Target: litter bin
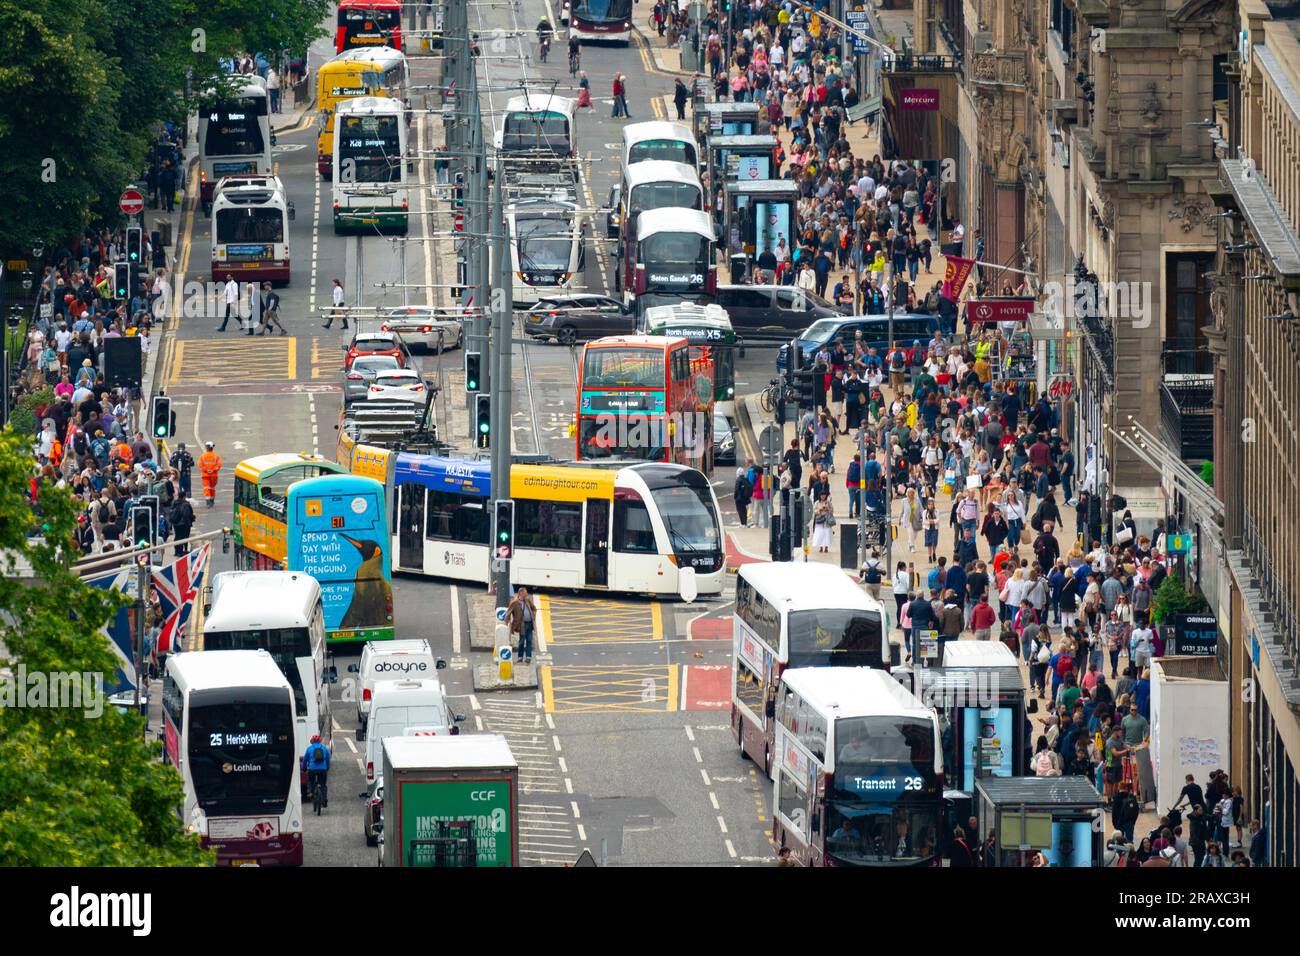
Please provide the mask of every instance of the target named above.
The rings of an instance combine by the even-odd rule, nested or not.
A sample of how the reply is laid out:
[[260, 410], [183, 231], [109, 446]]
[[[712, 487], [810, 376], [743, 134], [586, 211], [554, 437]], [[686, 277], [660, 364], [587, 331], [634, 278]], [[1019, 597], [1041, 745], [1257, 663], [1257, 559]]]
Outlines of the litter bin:
[[748, 266], [748, 257], [741, 253], [737, 253], [730, 256], [730, 278], [731, 284], [739, 285], [745, 283], [745, 276]]
[[858, 524], [854, 522], [840, 522], [839, 527], [840, 557], [840, 565], [842, 569], [857, 573], [859, 570], [857, 562], [858, 558]]
[[172, 224], [170, 220], [160, 219], [155, 222], [155, 230], [161, 235], [160, 244], [164, 247], [169, 247], [172, 242]]

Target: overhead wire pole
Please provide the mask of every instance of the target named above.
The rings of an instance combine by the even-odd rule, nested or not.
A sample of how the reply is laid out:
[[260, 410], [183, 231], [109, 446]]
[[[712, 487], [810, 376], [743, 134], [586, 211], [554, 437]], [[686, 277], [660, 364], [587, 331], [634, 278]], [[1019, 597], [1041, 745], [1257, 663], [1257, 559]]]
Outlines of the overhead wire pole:
[[[513, 310], [509, 291], [512, 287], [504, 216], [502, 170], [498, 168], [494, 184], [491, 220], [495, 267], [495, 288], [502, 291], [493, 305], [494, 337], [497, 365], [493, 386], [491, 420], [493, 435], [491, 443], [491, 463], [492, 487], [495, 498], [510, 498], [509, 484], [512, 446], [512, 395], [511, 391]], [[507, 560], [493, 571], [494, 590], [499, 605], [509, 593], [510, 566]]]

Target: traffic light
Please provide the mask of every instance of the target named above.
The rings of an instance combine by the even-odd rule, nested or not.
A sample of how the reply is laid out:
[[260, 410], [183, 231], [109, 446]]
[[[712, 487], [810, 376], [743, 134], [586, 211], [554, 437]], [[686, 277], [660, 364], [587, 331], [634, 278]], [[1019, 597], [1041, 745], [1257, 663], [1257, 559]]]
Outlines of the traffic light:
[[128, 226], [126, 233], [126, 254], [127, 262], [132, 265], [138, 265], [142, 263], [143, 245], [142, 229], [138, 226]]
[[513, 552], [513, 500], [498, 500], [495, 505], [495, 556], [500, 559], [509, 559]]
[[130, 539], [132, 547], [151, 546], [156, 545], [156, 525], [153, 520], [151, 508], [138, 506], [132, 508], [129, 513]]
[[465, 384], [467, 392], [475, 392], [479, 391], [481, 368], [481, 352], [465, 352], [465, 369], [466, 379]]
[[812, 369], [800, 369], [795, 374], [795, 383], [797, 391], [797, 401], [800, 408], [814, 408], [816, 400], [816, 381], [817, 373]]
[[131, 285], [131, 271], [129, 263], [123, 262], [114, 263], [114, 299], [124, 301], [129, 298]]
[[174, 434], [174, 418], [171, 408], [170, 397], [163, 395], [153, 396], [152, 413], [152, 435], [155, 439], [168, 438]]
[[476, 395], [475, 434], [476, 447], [483, 449], [490, 448], [491, 417], [490, 412], [490, 395], [483, 393]]
[[136, 507], [143, 508], [150, 512], [152, 527], [157, 528], [159, 524], [160, 511], [161, 507], [158, 495], [143, 495], [136, 499]]

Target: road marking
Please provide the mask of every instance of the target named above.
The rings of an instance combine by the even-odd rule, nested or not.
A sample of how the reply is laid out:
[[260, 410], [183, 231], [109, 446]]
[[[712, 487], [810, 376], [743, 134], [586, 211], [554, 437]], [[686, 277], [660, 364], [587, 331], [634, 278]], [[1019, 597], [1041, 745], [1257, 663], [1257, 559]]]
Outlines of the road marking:
[[346, 736], [343, 738], [350, 749], [354, 754], [358, 753], [357, 747], [350, 736]]
[[580, 841], [585, 843], [587, 839], [585, 829], [582, 824], [578, 824], [577, 828]]
[[557, 759], [561, 772], [567, 774], [568, 772], [567, 764], [565, 758], [559, 757]]
[[558, 735], [553, 735], [552, 740], [553, 740], [554, 748], [557, 753], [561, 751], [561, 744]]
[[471, 694], [469, 697], [471, 705], [472, 710], [476, 711], [481, 709], [481, 706], [475, 694]]
[[712, 806], [714, 810], [720, 810], [719, 802], [715, 792], [709, 791], [709, 796]]
[[546, 723], [549, 729], [553, 730], [555, 729], [555, 725], [553, 716], [549, 712], [545, 716]]
[[315, 176], [315, 182], [312, 231], [312, 250], [309, 293], [308, 316], [311, 321], [316, 321], [316, 294], [318, 278], [318, 243], [319, 235], [322, 179], [318, 170]]
[[703, 761], [701, 753], [698, 747], [693, 747], [692, 751], [697, 763], [702, 763]]
[[[460, 623], [459, 597], [458, 586], [453, 584], [450, 588], [451, 615], [453, 654], [461, 654], [462, 641]], [[477, 710], [477, 703], [473, 705]]]
[[574, 818], [575, 819], [580, 819], [581, 816], [579, 807], [576, 801], [571, 801], [571, 806]]
[[564, 782], [566, 787], [567, 792], [570, 794], [574, 793], [574, 789], [572, 783], [570, 779], [566, 777]]
[[730, 857], [734, 859], [737, 858], [737, 853], [731, 839], [726, 839], [725, 844]]
[[633, 601], [599, 598], [574, 598], [546, 595], [538, 595], [539, 619], [545, 619], [541, 629], [549, 640], [558, 643], [605, 643], [635, 641], [663, 641], [663, 616], [661, 603], [654, 601]]
[[719, 815], [717, 819], [720, 829], [723, 834], [727, 834], [729, 832], [724, 818], [723, 816]]
[[692, 729], [688, 724], [684, 728], [686, 734], [689, 740], [694, 741], [695, 739], [694, 734]]
[[705, 785], [707, 787], [712, 785], [709, 774], [705, 768], [699, 768]]
[[651, 664], [626, 665], [582, 665], [546, 666], [541, 669], [542, 694], [546, 711], [552, 713], [634, 712], [663, 712], [677, 710], [678, 698], [679, 671], [677, 665]]
[[175, 342], [174, 365], [169, 371], [168, 384], [174, 385], [246, 383], [252, 381], [293, 381], [296, 377], [296, 338], [255, 338], [254, 342], [248, 342], [235, 341], [204, 339]]
[[479, 732], [482, 732], [484, 729], [482, 718], [476, 713], [474, 718], [476, 723], [476, 727]]

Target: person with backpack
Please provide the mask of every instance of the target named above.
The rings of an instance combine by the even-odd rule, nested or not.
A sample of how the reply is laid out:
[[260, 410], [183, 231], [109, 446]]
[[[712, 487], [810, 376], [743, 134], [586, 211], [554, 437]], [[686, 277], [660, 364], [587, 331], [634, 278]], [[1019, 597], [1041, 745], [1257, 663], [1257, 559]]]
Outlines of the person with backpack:
[[1059, 689], [1067, 676], [1073, 673], [1074, 667], [1074, 658], [1066, 641], [1062, 641], [1055, 655], [1050, 658], [1049, 663], [1052, 674], [1051, 699], [1055, 705]]
[[1050, 748], [1046, 736], [1040, 735], [1037, 741], [1035, 753], [1030, 763], [1035, 775], [1039, 777], [1058, 777], [1062, 775], [1062, 758]]
[[748, 507], [753, 495], [753, 488], [743, 468], [738, 468], [733, 489], [733, 498], [742, 527], [750, 527], [748, 516]]
[[185, 489], [181, 488], [177, 493], [177, 497], [171, 508], [170, 521], [175, 530], [175, 557], [179, 557], [189, 552], [189, 545], [184, 541], [190, 536], [192, 527], [195, 522], [195, 515]]
[[314, 795], [318, 786], [321, 788], [323, 808], [328, 806], [327, 787], [327, 777], [330, 766], [330, 751], [322, 744], [320, 734], [314, 734], [302, 757], [301, 763], [308, 776], [309, 789]]
[[1031, 690], [1036, 687], [1038, 691], [1038, 699], [1045, 699], [1045, 693], [1046, 675], [1052, 655], [1051, 648], [1051, 634], [1046, 626], [1040, 626], [1038, 632], [1030, 646], [1031, 660], [1030, 668]]
[[896, 397], [901, 395], [904, 389], [905, 381], [905, 376], [908, 366], [907, 352], [899, 347], [898, 343], [894, 342], [891, 349], [887, 355], [885, 361], [890, 374], [891, 385]]

